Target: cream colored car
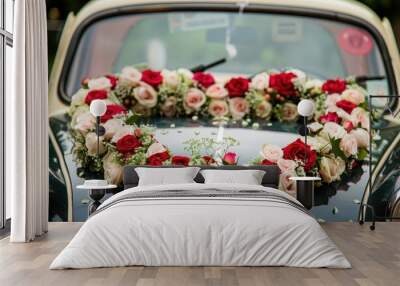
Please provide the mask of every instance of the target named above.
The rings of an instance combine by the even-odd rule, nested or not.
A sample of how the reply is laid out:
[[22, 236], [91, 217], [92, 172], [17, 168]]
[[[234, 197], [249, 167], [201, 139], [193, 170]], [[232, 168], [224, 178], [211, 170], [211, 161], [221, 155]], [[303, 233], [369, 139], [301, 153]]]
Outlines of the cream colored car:
[[[116, 72], [126, 65], [145, 64], [153, 68], [189, 68], [225, 57], [233, 50], [235, 55], [225, 63], [213, 68], [212, 72], [222, 75], [241, 74], [251, 75], [266, 69], [280, 69], [290, 67], [300, 69], [321, 80], [339, 77], [356, 76], [371, 94], [399, 94], [400, 74], [400, 59], [393, 32], [388, 20], [380, 18], [366, 7], [354, 1], [336, 0], [266, 0], [236, 1], [222, 0], [204, 1], [160, 0], [156, 1], [124, 0], [99, 0], [90, 2], [76, 15], [71, 13], [66, 21], [50, 77], [49, 119], [50, 127], [50, 220], [81, 221], [86, 219], [86, 194], [74, 189], [82, 180], [79, 176], [71, 154], [72, 143], [68, 134], [68, 117], [66, 113], [72, 96], [78, 89], [83, 78]], [[317, 205], [312, 211], [314, 215], [325, 220], [356, 220], [359, 214], [359, 200], [375, 204], [378, 215], [396, 208], [397, 179], [400, 175], [394, 171], [399, 168], [396, 152], [400, 139], [395, 118], [390, 121], [382, 120], [380, 138], [374, 151], [373, 195], [368, 192], [368, 174], [366, 165], [360, 172], [317, 196]], [[278, 135], [270, 137], [278, 142], [298, 137], [295, 125], [277, 124], [272, 128], [256, 132], [250, 129], [243, 129], [240, 134], [241, 145], [258, 144], [273, 132]], [[243, 158], [249, 158], [259, 151], [244, 149], [240, 151]], [[398, 99], [386, 102], [394, 111], [399, 109]], [[166, 123], [162, 120], [155, 118], [150, 122], [164, 128]], [[180, 149], [177, 139], [169, 138], [172, 148]], [[180, 121], [175, 124], [185, 126], [185, 122]], [[395, 196], [390, 205], [389, 196]], [[391, 163], [384, 165], [390, 156]]]

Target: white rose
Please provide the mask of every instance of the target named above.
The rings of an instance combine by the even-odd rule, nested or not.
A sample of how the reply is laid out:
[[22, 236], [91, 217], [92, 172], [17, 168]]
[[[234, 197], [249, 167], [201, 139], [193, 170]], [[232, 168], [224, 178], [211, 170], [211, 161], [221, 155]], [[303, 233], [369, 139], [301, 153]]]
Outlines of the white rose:
[[163, 79], [163, 83], [173, 88], [176, 88], [180, 82], [180, 78], [178, 73], [175, 71], [163, 70], [162, 73]]
[[190, 88], [184, 97], [184, 101], [185, 107], [186, 107], [190, 110], [199, 110], [206, 100], [205, 94], [200, 90], [196, 88]]
[[244, 117], [249, 111], [249, 106], [248, 102], [244, 98], [238, 97], [237, 97], [229, 100], [229, 106], [230, 112], [233, 118], [236, 119], [240, 119]]
[[336, 139], [343, 138], [346, 134], [347, 133], [346, 131], [343, 127], [336, 123], [332, 122], [326, 122], [321, 132], [321, 137], [322, 135], [325, 139], [329, 140], [329, 138], [338, 138]]
[[91, 111], [88, 111], [84, 112], [77, 112], [75, 117], [73, 117], [72, 121], [73, 123], [72, 128], [79, 131], [84, 134], [88, 133], [87, 132], [95, 127], [96, 121], [95, 117], [89, 112]]
[[307, 78], [306, 74], [302, 71], [297, 69], [292, 69], [287, 71], [288, 73], [292, 73], [296, 75], [296, 78], [293, 78], [292, 82], [296, 85], [304, 85], [307, 79]]
[[265, 144], [262, 147], [261, 156], [265, 159], [273, 163], [275, 163], [280, 159], [283, 157], [283, 152], [281, 148], [275, 145]]
[[357, 144], [360, 148], [368, 148], [369, 144], [369, 134], [367, 130], [360, 128], [356, 128], [358, 129], [354, 129], [349, 133], [352, 135], [356, 138]]
[[253, 77], [251, 81], [251, 87], [257, 90], [262, 91], [268, 88], [269, 86], [269, 75], [266, 73], [260, 73]]
[[328, 94], [325, 103], [326, 111], [329, 112], [336, 112], [340, 109], [336, 106], [336, 104], [341, 98], [339, 94]]
[[256, 114], [257, 117], [261, 118], [265, 118], [269, 117], [272, 111], [272, 105], [267, 101], [262, 101], [262, 102], [258, 104], [255, 108]]
[[177, 70], [177, 73], [183, 76], [187, 79], [191, 79], [190, 80], [193, 78], [193, 74], [190, 70], [182, 68], [181, 68]]
[[320, 136], [317, 136], [313, 137], [309, 136], [308, 138], [307, 136], [307, 144], [311, 146], [311, 148], [319, 153], [322, 153], [326, 154], [330, 152], [332, 148], [332, 147], [329, 141], [328, 141], [324, 138]]
[[227, 115], [229, 111], [229, 108], [227, 103], [223, 100], [211, 100], [208, 109], [209, 114], [213, 116], [214, 117], [222, 117]]
[[221, 99], [225, 98], [228, 94], [228, 92], [222, 84], [214, 84], [207, 88], [206, 93], [207, 96], [213, 99]]
[[108, 183], [111, 184], [119, 185], [122, 183], [123, 173], [123, 168], [120, 164], [115, 161], [112, 154], [110, 153], [105, 156], [103, 160], [104, 176]]
[[85, 99], [87, 95], [89, 90], [81, 88], [72, 96], [71, 101], [71, 106], [79, 106], [85, 104]]
[[290, 171], [295, 172], [295, 170], [297, 166], [296, 162], [292, 160], [289, 160], [283, 159], [282, 158], [277, 160], [277, 164], [282, 173]]
[[162, 113], [167, 117], [173, 117], [176, 113], [176, 108], [177, 100], [175, 96], [171, 96], [167, 98], [161, 108]]
[[354, 109], [353, 110], [351, 114], [351, 120], [354, 126], [356, 127], [360, 124], [362, 128], [369, 130], [369, 113], [362, 108], [358, 107]]
[[135, 83], [139, 83], [142, 77], [141, 72], [134, 68], [129, 66], [123, 68], [120, 75], [120, 79], [128, 81]]
[[282, 120], [285, 121], [296, 121], [298, 117], [297, 106], [295, 104], [287, 102], [288, 103], [284, 103], [282, 107]]
[[323, 81], [316, 79], [311, 79], [313, 80], [308, 80], [304, 85], [304, 89], [306, 90], [317, 89], [321, 89], [323, 84]]
[[351, 115], [347, 113], [347, 112], [340, 108], [336, 111], [336, 112], [339, 117], [344, 121], [352, 121]]
[[109, 79], [105, 77], [100, 77], [98, 78], [89, 80], [88, 83], [88, 85], [89, 89], [94, 90], [108, 89], [112, 87], [112, 85]]
[[134, 91], [134, 96], [137, 101], [143, 106], [147, 108], [153, 108], [157, 103], [157, 93], [154, 89], [154, 88], [149, 85], [145, 84], [142, 83], [140, 86], [135, 88]]
[[119, 118], [111, 118], [113, 119], [109, 119], [106, 123], [103, 124], [104, 129], [105, 127], [105, 132], [104, 137], [107, 141], [108, 140], [112, 139], [115, 134], [124, 126], [123, 123], [123, 121]]
[[347, 89], [342, 93], [341, 98], [344, 100], [346, 100], [355, 104], [358, 105], [364, 102], [365, 102], [365, 97], [363, 93], [358, 89]]
[[151, 144], [148, 149], [146, 153], [146, 157], [148, 158], [152, 156], [153, 155], [167, 151], [167, 149], [161, 144], [157, 142]]
[[[97, 153], [97, 137], [96, 133], [92, 132], [89, 132], [85, 137], [85, 145], [88, 151], [88, 155], [93, 156], [95, 156]], [[103, 154], [106, 150], [105, 146], [103, 142], [103, 138], [101, 135], [99, 138], [99, 154]]]
[[340, 147], [341, 149], [347, 157], [354, 155], [356, 155], [358, 151], [358, 147], [356, 137], [350, 134], [346, 134], [341, 140], [340, 143]]
[[286, 171], [288, 172], [281, 173], [279, 179], [279, 189], [283, 191], [287, 192], [291, 195], [295, 197], [296, 197], [296, 185], [295, 181], [291, 180], [290, 181], [290, 177], [294, 177], [297, 176], [295, 172], [293, 171]]
[[310, 131], [315, 133], [322, 129], [323, 127], [323, 125], [318, 122], [314, 122], [312, 123], [307, 125], [307, 127], [308, 127]]
[[345, 162], [340, 158], [331, 158], [323, 156], [320, 161], [320, 165], [319, 172], [324, 182], [329, 183], [336, 181], [340, 179], [340, 177], [345, 170]]

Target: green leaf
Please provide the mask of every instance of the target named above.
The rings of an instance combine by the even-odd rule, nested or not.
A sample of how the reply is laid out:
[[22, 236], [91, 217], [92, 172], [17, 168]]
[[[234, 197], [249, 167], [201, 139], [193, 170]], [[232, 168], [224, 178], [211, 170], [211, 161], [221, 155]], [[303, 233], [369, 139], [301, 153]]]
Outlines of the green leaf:
[[357, 155], [357, 159], [361, 161], [365, 159], [367, 157], [368, 153], [368, 152], [365, 148], [361, 148], [358, 153]]
[[332, 138], [330, 138], [330, 140], [332, 147], [332, 151], [335, 155], [336, 156], [341, 158], [345, 161], [347, 161], [347, 158], [343, 151], [340, 148], [340, 139]]
[[133, 115], [129, 116], [126, 120], [126, 124], [131, 125], [136, 125], [137, 121], [138, 122], [140, 115], [141, 114], [135, 113]]

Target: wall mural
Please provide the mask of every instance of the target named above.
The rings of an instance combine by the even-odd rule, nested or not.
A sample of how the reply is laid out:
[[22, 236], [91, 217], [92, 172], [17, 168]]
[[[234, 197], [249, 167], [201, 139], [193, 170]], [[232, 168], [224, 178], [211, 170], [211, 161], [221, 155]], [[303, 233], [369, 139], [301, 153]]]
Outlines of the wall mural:
[[[369, 120], [366, 99], [366, 91], [351, 78], [322, 81], [311, 77], [299, 70], [271, 71], [258, 74], [249, 79], [242, 77], [218, 78], [210, 73], [199, 72], [193, 73], [183, 68], [173, 71], [140, 70], [127, 65], [120, 73], [82, 80], [82, 88], [73, 95], [69, 111], [70, 121], [69, 131], [73, 142], [72, 153], [80, 177], [85, 178], [102, 173], [109, 182], [120, 185], [122, 181], [122, 167], [129, 164], [142, 165], [218, 165], [252, 164], [278, 165], [282, 173], [280, 187], [282, 191], [293, 192], [295, 186], [288, 178], [295, 175], [320, 175], [328, 193], [330, 184], [334, 190], [345, 178], [360, 179], [361, 165], [368, 154]], [[308, 126], [311, 132], [306, 146], [299, 135], [294, 133], [284, 147], [275, 145], [273, 137], [265, 136], [260, 146], [238, 146], [243, 144], [240, 132], [224, 135], [221, 130], [231, 127], [243, 129], [262, 130], [265, 126], [280, 125], [296, 126], [301, 120], [297, 113], [297, 103], [305, 98], [315, 101], [316, 111]], [[176, 126], [173, 122], [166, 128], [157, 128], [143, 123], [146, 119], [159, 118], [167, 120], [186, 119], [194, 123], [207, 121], [219, 131], [203, 137], [196, 133], [195, 127], [188, 126], [194, 133], [177, 143], [184, 147], [176, 151], [162, 138]], [[100, 120], [106, 131], [100, 139], [100, 159], [96, 156], [97, 138], [94, 132], [96, 120], [88, 109], [94, 99], [103, 99], [107, 105], [107, 112]], [[250, 154], [241, 154], [240, 148], [251, 150]], [[174, 136], [175, 144], [179, 136]]]

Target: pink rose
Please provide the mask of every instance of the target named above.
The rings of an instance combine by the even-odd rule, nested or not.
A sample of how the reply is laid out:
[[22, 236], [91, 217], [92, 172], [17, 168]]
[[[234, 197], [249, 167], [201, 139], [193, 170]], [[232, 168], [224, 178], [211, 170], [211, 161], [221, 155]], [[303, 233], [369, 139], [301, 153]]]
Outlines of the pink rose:
[[164, 84], [173, 88], [176, 88], [180, 82], [180, 78], [179, 74], [175, 71], [163, 70], [161, 74], [162, 74], [163, 80], [163, 84]]
[[255, 108], [255, 110], [257, 117], [261, 118], [265, 118], [269, 117], [272, 111], [272, 105], [267, 101], [262, 101], [262, 102], [258, 104]]
[[78, 114], [79, 115], [74, 116], [74, 121], [73, 119], [74, 124], [73, 125], [73, 129], [75, 129], [79, 131], [84, 134], [88, 132], [90, 130], [95, 127], [96, 119], [88, 110], [87, 112], [83, 112]]
[[342, 93], [341, 98], [344, 100], [346, 100], [353, 103], [353, 104], [358, 105], [364, 102], [365, 101], [365, 97], [363, 93], [360, 90], [356, 89], [347, 89]]
[[281, 148], [277, 146], [268, 144], [264, 144], [262, 147], [261, 156], [265, 159], [273, 163], [277, 163], [277, 161], [283, 157], [283, 152]]
[[288, 192], [290, 195], [295, 196], [296, 194], [296, 185], [295, 181], [291, 180], [290, 181], [290, 177], [294, 177], [298, 175], [293, 171], [286, 171], [288, 172], [281, 173], [279, 180], [279, 189], [283, 191]]
[[368, 148], [369, 144], [369, 134], [367, 130], [360, 128], [359, 128], [352, 130], [350, 133], [350, 135], [352, 135], [356, 138], [357, 144], [359, 147], [364, 148]]
[[358, 151], [358, 146], [357, 142], [356, 137], [350, 134], [346, 134], [341, 140], [340, 143], [340, 147], [341, 149], [347, 157], [354, 155], [356, 155]]
[[239, 97], [235, 97], [237, 98], [231, 98], [229, 101], [229, 106], [231, 114], [234, 119], [240, 119], [244, 117], [249, 111], [249, 105], [246, 99]]
[[110, 140], [117, 132], [119, 130], [123, 127], [123, 121], [119, 118], [113, 118], [104, 123], [103, 126], [105, 129], [104, 139]]
[[207, 96], [213, 99], [220, 99], [224, 98], [228, 95], [228, 91], [226, 90], [222, 84], [214, 84], [207, 88], [206, 93]]
[[321, 132], [322, 132], [321, 136], [325, 137], [325, 139], [329, 140], [329, 138], [342, 138], [345, 136], [346, 132], [346, 131], [343, 127], [336, 123], [332, 122], [327, 122], [324, 126]]
[[161, 107], [161, 112], [167, 117], [171, 117], [175, 116], [176, 112], [176, 105], [177, 101], [176, 97], [172, 96], [171, 96], [167, 98], [164, 103]]
[[222, 117], [227, 115], [229, 111], [229, 108], [227, 103], [223, 100], [212, 100], [209, 105], [208, 110], [209, 114], [213, 116], [214, 117]]
[[236, 165], [237, 161], [237, 154], [232, 152], [230, 152], [226, 153], [223, 157], [222, 160], [225, 166], [226, 165]]
[[289, 172], [287, 171], [295, 172], [295, 170], [297, 166], [296, 162], [292, 160], [289, 160], [283, 159], [282, 158], [277, 161], [277, 164], [282, 173]]
[[153, 108], [157, 103], [157, 93], [154, 89], [154, 88], [149, 85], [146, 84], [142, 84], [142, 85], [134, 89], [134, 96], [138, 103], [147, 108]]
[[357, 127], [360, 125], [361, 125], [361, 127], [368, 130], [369, 128], [369, 116], [368, 112], [363, 109], [359, 107], [356, 107], [351, 113], [351, 121], [352, 121], [354, 126]]
[[205, 94], [200, 90], [195, 88], [190, 88], [189, 90], [184, 97], [184, 103], [187, 108], [191, 110], [199, 110], [205, 102], [206, 100]]
[[136, 69], [132, 67], [126, 66], [128, 67], [124, 67], [121, 72], [120, 79], [134, 83], [139, 83], [140, 79], [141, 81], [142, 74]]
[[325, 107], [327, 108], [327, 112], [337, 112], [338, 108], [339, 109], [336, 105], [336, 104], [341, 98], [339, 94], [331, 94], [327, 96], [325, 103]]

